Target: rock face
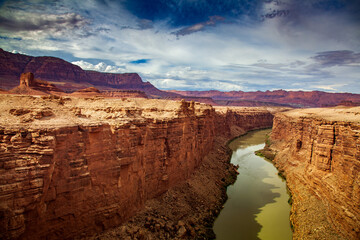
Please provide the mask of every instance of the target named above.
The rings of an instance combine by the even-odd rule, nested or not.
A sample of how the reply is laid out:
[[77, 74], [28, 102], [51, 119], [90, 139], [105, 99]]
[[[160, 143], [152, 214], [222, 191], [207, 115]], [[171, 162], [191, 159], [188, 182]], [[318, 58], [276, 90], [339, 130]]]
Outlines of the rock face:
[[[226, 107], [215, 107], [218, 117], [215, 123], [216, 132], [222, 132], [222, 135], [224, 135], [229, 139], [233, 138], [246, 133], [251, 130], [257, 129], [261, 129], [267, 127], [271, 127], [273, 120], [273, 116], [272, 112], [275, 112], [275, 108], [273, 109], [270, 108], [265, 111], [264, 108], [248, 108]], [[281, 111], [285, 109], [280, 108], [276, 108], [276, 111]]]
[[[40, 97], [0, 95], [0, 116], [0, 233], [2, 239], [31, 239], [38, 238], [67, 239], [86, 234], [97, 232], [119, 225], [144, 206], [146, 200], [159, 196], [173, 186], [189, 178], [214, 146], [214, 138], [218, 131], [214, 124], [230, 119], [229, 124], [245, 124], [246, 119], [253, 121], [261, 116], [236, 118], [234, 110], [228, 114], [216, 113], [212, 107], [192, 102], [137, 99], [88, 99], [48, 96]], [[263, 124], [254, 125], [254, 128], [271, 126], [271, 113], [263, 110]], [[250, 110], [243, 115], [252, 115]], [[249, 122], [246, 129], [252, 128]]]
[[33, 87], [35, 84], [34, 80], [34, 76], [33, 73], [29, 72], [27, 73], [25, 73], [21, 74], [20, 78], [20, 82], [19, 86]]
[[277, 167], [285, 174], [289, 188], [293, 196], [291, 219], [294, 229], [294, 239], [360, 239], [360, 148], [360, 107], [348, 108], [339, 108], [296, 110], [276, 115], [270, 140], [271, 144], [270, 148], [277, 153], [274, 161]]

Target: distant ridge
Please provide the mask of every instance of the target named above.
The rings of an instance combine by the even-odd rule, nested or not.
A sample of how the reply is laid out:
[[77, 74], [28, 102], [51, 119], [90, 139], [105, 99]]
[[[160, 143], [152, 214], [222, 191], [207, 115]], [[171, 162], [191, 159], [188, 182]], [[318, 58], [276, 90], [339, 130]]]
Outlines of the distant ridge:
[[95, 87], [101, 90], [114, 90], [119, 89], [144, 91], [149, 97], [158, 98], [174, 98], [179, 97], [178, 94], [161, 91], [148, 82], [143, 82], [140, 76], [136, 73], [126, 73], [122, 74], [112, 73], [104, 73], [93, 71], [87, 71], [82, 69], [78, 66], [61, 59], [53, 57], [36, 57], [20, 54], [14, 54], [0, 49], [0, 88], [5, 89], [11, 89], [17, 86], [21, 74], [25, 72], [32, 72], [36, 79], [43, 80], [56, 85], [59, 88], [67, 92], [71, 92], [90, 87]]
[[[130, 96], [136, 93], [140, 97], [171, 99], [184, 99], [188, 101], [196, 101], [214, 105], [237, 106], [280, 106], [303, 107], [324, 107], [341, 105], [352, 106], [360, 104], [360, 94], [342, 93], [330, 93], [319, 91], [285, 91], [285, 90], [246, 92], [240, 91], [223, 92], [215, 90], [207, 91], [163, 91], [156, 88], [149, 82], [143, 82], [140, 76], [136, 73], [125, 73], [121, 74], [113, 73], [104, 73], [100, 72], [83, 70], [78, 66], [61, 59], [53, 57], [36, 57], [20, 54], [15, 54], [5, 51], [0, 48], [0, 88], [6, 91], [17, 86], [21, 74], [25, 72], [32, 72], [38, 82], [45, 81], [49, 84], [66, 92], [71, 92], [92, 87], [96, 88], [110, 96], [126, 96], [125, 92], [120, 92], [116, 93], [116, 91], [140, 91], [138, 92], [128, 92]], [[1, 93], [7, 93], [2, 90]], [[144, 92], [147, 96], [143, 96]]]
[[292, 91], [278, 90], [261, 92], [263, 91], [249, 92], [237, 91], [223, 92], [215, 90], [209, 91], [168, 91], [170, 92], [189, 97], [201, 97], [212, 98], [214, 102], [220, 105], [243, 106], [271, 106], [269, 105], [278, 106], [305, 107], [327, 107], [341, 105], [349, 105], [347, 106], [356, 105], [360, 102], [360, 94], [344, 93], [331, 93], [319, 91]]

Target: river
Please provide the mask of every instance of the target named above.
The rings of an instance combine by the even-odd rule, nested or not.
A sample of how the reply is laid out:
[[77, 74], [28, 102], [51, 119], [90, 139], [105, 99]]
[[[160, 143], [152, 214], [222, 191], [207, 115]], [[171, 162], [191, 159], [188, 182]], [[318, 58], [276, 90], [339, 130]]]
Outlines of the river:
[[288, 203], [289, 196], [287, 192], [285, 181], [278, 176], [278, 172], [272, 163], [260, 157], [255, 155], [254, 151], [264, 148], [265, 137], [271, 130], [265, 130], [253, 131], [232, 141], [229, 146], [233, 151], [231, 162], [236, 165], [239, 165], [239, 174], [235, 183], [227, 188], [228, 199], [214, 224], [214, 231], [218, 240], [250, 240], [254, 239], [273, 240], [287, 240], [292, 239], [292, 233], [289, 220], [290, 206]]

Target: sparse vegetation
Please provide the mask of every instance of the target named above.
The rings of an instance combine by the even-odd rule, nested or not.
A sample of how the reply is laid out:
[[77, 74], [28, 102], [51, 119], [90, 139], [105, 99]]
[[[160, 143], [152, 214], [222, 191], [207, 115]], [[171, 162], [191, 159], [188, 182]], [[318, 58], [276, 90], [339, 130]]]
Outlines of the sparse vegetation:
[[265, 140], [266, 147], [270, 147], [272, 143], [271, 144], [270, 135], [271, 133], [267, 134], [266, 133]]
[[262, 151], [263, 150], [257, 150], [256, 152], [255, 150], [255, 155], [261, 157], [266, 158]]
[[286, 177], [283, 172], [279, 171], [278, 174], [280, 177], [286, 181]]

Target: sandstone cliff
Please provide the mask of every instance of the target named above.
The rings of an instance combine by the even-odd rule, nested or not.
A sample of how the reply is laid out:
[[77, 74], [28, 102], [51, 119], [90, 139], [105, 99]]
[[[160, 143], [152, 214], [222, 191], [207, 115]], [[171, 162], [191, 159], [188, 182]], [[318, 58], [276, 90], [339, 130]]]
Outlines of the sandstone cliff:
[[[237, 129], [231, 134], [226, 131], [233, 126], [225, 126], [225, 121], [229, 120], [229, 124], [246, 124], [246, 119], [255, 122], [253, 128], [267, 127], [271, 126], [271, 112], [264, 110], [255, 117], [236, 117], [235, 110], [225, 114], [217, 114], [211, 106], [192, 102], [137, 99], [89, 99], [49, 96], [40, 97], [0, 95], [0, 188], [1, 238], [8, 239], [16, 238], [25, 239], [43, 238], [66, 239], [101, 231], [119, 225], [144, 206], [146, 200], [159, 196], [176, 185], [191, 177], [194, 172], [204, 161], [215, 145], [215, 136], [225, 133], [226, 137], [221, 137], [223, 143], [229, 137], [252, 128], [250, 122], [243, 130]], [[224, 175], [218, 172], [219, 167], [212, 167], [209, 171], [219, 178], [208, 181], [217, 193], [221, 195], [222, 188], [217, 185]], [[223, 160], [220, 165], [224, 169], [228, 168], [229, 162]], [[226, 129], [215, 128], [216, 123], [221, 123]], [[248, 109], [243, 115], [252, 115], [252, 110]], [[261, 125], [257, 117], [265, 117]], [[194, 175], [207, 177], [206, 173]], [[182, 191], [188, 191], [186, 186]], [[210, 198], [205, 194], [205, 199]]]
[[293, 197], [291, 220], [294, 227], [294, 239], [360, 239], [360, 173], [360, 151], [359, 147], [360, 141], [360, 108], [339, 108], [296, 110], [276, 115], [270, 140], [271, 144], [270, 149], [276, 153], [274, 163], [284, 174]]
[[255, 108], [221, 107], [216, 107], [214, 118], [214, 141], [211, 149], [202, 160], [200, 165], [190, 177], [185, 181], [179, 183], [158, 198], [153, 199], [145, 204], [145, 208], [121, 226], [93, 236], [91, 239], [115, 239], [113, 238], [125, 239], [215, 239], [215, 235], [212, 229], [213, 222], [220, 211], [226, 199], [226, 187], [235, 181], [237, 172], [236, 167], [230, 164], [231, 151], [226, 145], [229, 140], [244, 133], [249, 130], [271, 127], [272, 123], [272, 113], [275, 111], [281, 111], [283, 109]]
[[[212, 131], [211, 110], [209, 106], [193, 105], [190, 109], [187, 103], [159, 101], [146, 102], [147, 108], [138, 109], [138, 102], [102, 100], [95, 101], [79, 99], [49, 99], [30, 97], [12, 97], [8, 96], [1, 99], [1, 164], [1, 211], [4, 218], [2, 233], [7, 237], [15, 237], [28, 238], [32, 236], [56, 238], [67, 238], [77, 233], [96, 229], [101, 230], [118, 224], [131, 215], [148, 199], [157, 196], [176, 183], [188, 177], [212, 145], [213, 137]], [[47, 106], [34, 108], [30, 106]], [[21, 118], [31, 119], [26, 121]]]

